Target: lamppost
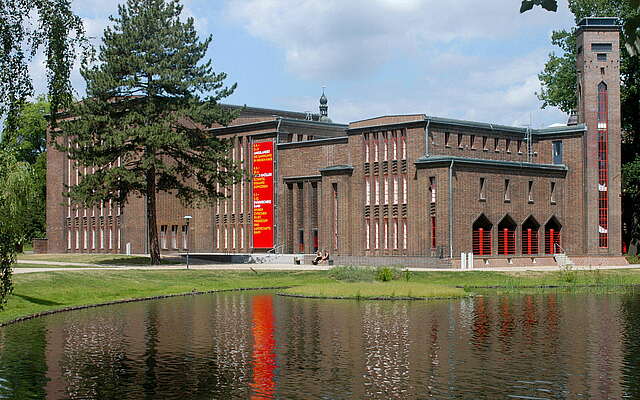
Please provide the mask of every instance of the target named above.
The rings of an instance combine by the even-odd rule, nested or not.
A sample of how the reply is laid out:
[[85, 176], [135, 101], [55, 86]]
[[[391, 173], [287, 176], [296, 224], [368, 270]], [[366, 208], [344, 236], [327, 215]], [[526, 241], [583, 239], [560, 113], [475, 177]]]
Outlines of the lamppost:
[[186, 254], [186, 268], [189, 269], [189, 227], [190, 221], [193, 217], [189, 215], [185, 215], [187, 216], [184, 216], [185, 226], [185, 233], [186, 241], [185, 245], [187, 253]]

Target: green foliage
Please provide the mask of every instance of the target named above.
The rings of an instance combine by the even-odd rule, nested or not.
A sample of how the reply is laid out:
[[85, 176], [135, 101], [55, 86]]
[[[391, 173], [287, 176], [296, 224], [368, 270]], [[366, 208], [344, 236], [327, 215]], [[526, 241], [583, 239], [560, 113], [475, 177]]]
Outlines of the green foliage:
[[563, 30], [552, 32], [552, 44], [561, 48], [563, 53], [558, 57], [555, 53], [551, 53], [543, 71], [538, 76], [541, 83], [541, 92], [536, 94], [543, 103], [542, 107], [543, 109], [551, 105], [557, 107], [564, 112], [568, 113], [576, 109], [577, 105], [576, 90], [577, 92], [576, 73], [576, 40], [573, 34]]
[[82, 51], [84, 59], [90, 55], [90, 46], [85, 38], [82, 20], [71, 11], [71, 0], [13, 0], [0, 2], [0, 75], [0, 116], [7, 115], [5, 125], [11, 128], [15, 126], [16, 120], [26, 99], [33, 94], [33, 88], [28, 69], [29, 63], [38, 51], [44, 51], [47, 73], [48, 89], [54, 111], [66, 106], [70, 103], [72, 89], [69, 77], [77, 52]]
[[109, 18], [114, 24], [106, 29], [96, 65], [82, 68], [81, 72], [87, 83], [87, 99], [71, 106], [70, 114], [78, 117], [62, 123], [62, 134], [69, 145], [62, 140], [57, 143], [58, 150], [69, 152], [71, 159], [88, 168], [79, 185], [72, 187], [69, 196], [74, 203], [89, 207], [103, 200], [112, 200], [124, 206], [131, 195], [146, 196], [151, 261], [154, 265], [160, 261], [156, 221], [156, 193], [169, 191], [188, 206], [204, 206], [225, 195], [217, 189], [239, 182], [242, 176], [239, 166], [227, 157], [232, 143], [210, 135], [205, 128], [214, 124], [227, 125], [236, 115], [220, 107], [218, 102], [232, 93], [236, 86], [224, 87], [225, 73], [214, 73], [211, 61], [203, 61], [212, 37], [199, 41], [192, 18], [180, 21], [182, 7], [177, 0], [129, 0], [118, 7], [119, 16]]
[[12, 290], [11, 271], [11, 266], [15, 261], [16, 251], [25, 240], [25, 225], [29, 220], [33, 203], [36, 196], [34, 189], [33, 176], [30, 166], [24, 162], [20, 162], [14, 157], [14, 152], [0, 147], [0, 310]]
[[535, 6], [540, 6], [545, 9], [549, 11], [553, 11], [553, 12], [557, 11], [557, 0], [523, 0], [521, 4], [520, 13], [523, 13], [530, 10]]
[[386, 282], [394, 280], [399, 279], [401, 275], [400, 270], [394, 267], [384, 266], [376, 269], [375, 279], [379, 281]]
[[578, 278], [577, 273], [570, 265], [566, 265], [561, 267], [559, 272], [560, 280], [563, 282], [571, 284], [571, 283], [575, 283], [577, 279]]
[[346, 266], [338, 266], [332, 267], [329, 271], [329, 276], [333, 279], [340, 281], [354, 282], [363, 281], [373, 281], [374, 279], [375, 270], [370, 267]]

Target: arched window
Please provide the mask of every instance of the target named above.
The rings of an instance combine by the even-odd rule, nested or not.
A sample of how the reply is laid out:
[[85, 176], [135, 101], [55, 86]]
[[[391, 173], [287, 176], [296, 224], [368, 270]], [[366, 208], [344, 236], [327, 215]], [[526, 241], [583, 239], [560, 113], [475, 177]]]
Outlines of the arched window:
[[545, 254], [553, 254], [557, 253], [562, 252], [561, 243], [561, 234], [562, 226], [554, 216], [545, 224]]
[[530, 216], [522, 225], [522, 236], [521, 240], [522, 248], [522, 254], [527, 255], [533, 255], [539, 253], [539, 238], [538, 234], [540, 226], [533, 216]]
[[472, 228], [473, 252], [476, 255], [491, 255], [492, 251], [492, 239], [491, 241], [492, 224], [486, 217], [483, 213], [474, 223]]
[[509, 215], [507, 215], [502, 219], [498, 225], [498, 255], [511, 255], [515, 254], [515, 245], [516, 231], [517, 225]]

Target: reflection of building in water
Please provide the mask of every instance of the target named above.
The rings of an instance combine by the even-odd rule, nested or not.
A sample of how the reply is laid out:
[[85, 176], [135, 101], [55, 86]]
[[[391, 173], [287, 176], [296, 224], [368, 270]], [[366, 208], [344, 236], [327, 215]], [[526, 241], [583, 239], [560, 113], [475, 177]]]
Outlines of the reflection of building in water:
[[273, 296], [269, 295], [255, 296], [252, 301], [252, 308], [253, 324], [252, 328], [253, 336], [253, 382], [250, 384], [253, 389], [252, 400], [265, 399], [272, 399], [275, 392], [274, 370], [276, 369], [275, 354], [274, 322], [273, 305]]

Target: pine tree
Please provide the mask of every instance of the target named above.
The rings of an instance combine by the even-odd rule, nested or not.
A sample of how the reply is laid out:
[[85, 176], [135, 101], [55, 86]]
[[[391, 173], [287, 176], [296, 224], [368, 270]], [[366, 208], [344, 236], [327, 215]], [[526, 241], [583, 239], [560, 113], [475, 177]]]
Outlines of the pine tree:
[[109, 17], [113, 24], [105, 30], [96, 65], [81, 69], [87, 84], [87, 98], [70, 108], [71, 119], [62, 124], [61, 134], [69, 139], [68, 146], [57, 144], [58, 150], [69, 152], [69, 157], [92, 172], [82, 177], [79, 184], [71, 188], [69, 195], [74, 204], [91, 206], [110, 199], [123, 206], [131, 195], [146, 197], [149, 245], [152, 265], [160, 264], [160, 257], [156, 219], [156, 196], [158, 192], [169, 192], [177, 196], [186, 206], [203, 206], [224, 195], [216, 189], [216, 183], [223, 187], [239, 182], [243, 175], [237, 165], [227, 157], [231, 143], [209, 135], [205, 128], [215, 123], [226, 125], [236, 116], [231, 112], [217, 103], [232, 93], [236, 86], [224, 87], [225, 73], [214, 73], [210, 60], [203, 61], [212, 37], [200, 41], [194, 27], [194, 19], [180, 20], [182, 8], [178, 0], [127, 0], [126, 4], [118, 6], [118, 17]]

